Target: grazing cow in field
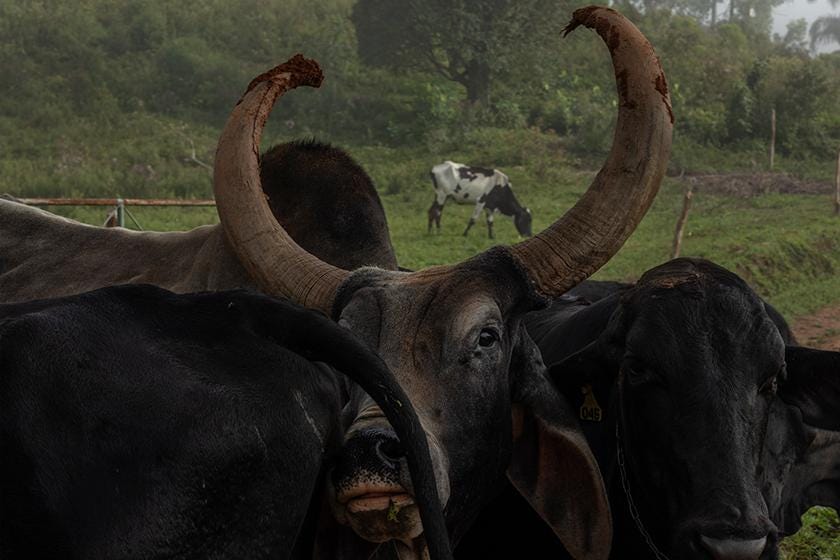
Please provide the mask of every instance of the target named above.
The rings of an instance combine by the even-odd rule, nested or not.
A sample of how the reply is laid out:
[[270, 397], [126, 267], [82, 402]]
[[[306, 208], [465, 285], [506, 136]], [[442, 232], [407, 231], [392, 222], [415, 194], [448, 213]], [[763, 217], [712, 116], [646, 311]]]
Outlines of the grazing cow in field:
[[[285, 301], [243, 291], [177, 295], [158, 288], [143, 285], [114, 287], [57, 299], [0, 306], [0, 558], [311, 558], [324, 477], [343, 444], [342, 414], [357, 414], [359, 401], [350, 400], [345, 373], [374, 397], [401, 438], [387, 450], [391, 460], [411, 467], [416, 498], [443, 526], [427, 444], [411, 404], [383, 362], [347, 331], [322, 315]], [[428, 536], [445, 548], [448, 538], [444, 533]]]
[[[607, 481], [614, 520], [613, 558], [657, 558], [751, 560], [778, 558], [778, 541], [799, 529], [801, 513], [816, 504], [840, 509], [840, 353], [791, 346], [790, 332], [780, 315], [762, 301], [738, 276], [706, 260], [676, 259], [646, 272], [635, 286], [585, 286], [572, 292], [599, 294], [595, 304], [567, 297], [526, 318], [529, 333], [539, 346], [556, 388], [576, 404], [585, 434]], [[484, 544], [481, 536], [502, 526], [517, 536], [516, 551], [520, 557], [566, 557], [558, 540], [545, 532], [510, 488], [483, 516], [457, 555], [467, 558], [488, 550], [501, 554], [495, 543]], [[601, 291], [603, 287], [615, 289], [611, 296]]]
[[[321, 310], [352, 331], [381, 356], [413, 402], [428, 438], [450, 537], [456, 542], [505, 473], [563, 542], [577, 557], [605, 558], [609, 550], [611, 523], [602, 478], [575, 416], [561, 396], [551, 389], [538, 353], [522, 324], [523, 314], [544, 304], [546, 297], [562, 294], [604, 264], [625, 242], [652, 203], [665, 172], [673, 121], [665, 79], [651, 45], [631, 23], [611, 9], [593, 7], [576, 11], [569, 27], [592, 26], [608, 44], [618, 83], [618, 126], [610, 156], [582, 200], [537, 237], [509, 247], [497, 247], [459, 263], [408, 273], [371, 267], [351, 271], [336, 267], [301, 248], [276, 220], [261, 184], [258, 150], [262, 129], [275, 100], [291, 88], [321, 83], [317, 64], [298, 57], [256, 78], [227, 121], [216, 152], [214, 186], [225, 242], [250, 279], [266, 293], [284, 295], [309, 308]], [[328, 478], [329, 504], [337, 521], [372, 545], [391, 540], [402, 558], [424, 555], [423, 531], [427, 528], [410, 501], [412, 482], [389, 452], [395, 438], [382, 412], [370, 400], [349, 422], [339, 463]], [[181, 283], [165, 264], [148, 259], [141, 267], [146, 244], [157, 258], [155, 237], [124, 237], [119, 249], [78, 226], [64, 230], [68, 243], [83, 240], [89, 255], [113, 256], [131, 248], [134, 269], [147, 282], [155, 271], [155, 281]], [[195, 281], [221, 271], [209, 257], [195, 274], [188, 264], [198, 256], [202, 245], [183, 242], [182, 251], [163, 252]], [[76, 278], [77, 272], [60, 260], [36, 270], [52, 277]], [[7, 249], [17, 260], [1, 274], [22, 280], [26, 273], [26, 255]], [[318, 547], [319, 553], [349, 556], [343, 544], [332, 550]], [[45, 242], [27, 245], [31, 254], [53, 246]], [[36, 238], [47, 229], [43, 223], [29, 228]], [[342, 538], [324, 538], [318, 543], [343, 543]], [[546, 461], [562, 467], [541, 469]]]
[[439, 232], [442, 212], [446, 200], [451, 197], [457, 204], [475, 204], [474, 211], [463, 234], [465, 236], [477, 220], [482, 210], [485, 210], [489, 237], [493, 238], [493, 224], [495, 211], [513, 218], [515, 226], [520, 235], [530, 237], [532, 233], [531, 226], [532, 219], [530, 210], [520, 205], [513, 192], [508, 176], [499, 170], [468, 166], [450, 161], [433, 166], [430, 173], [435, 191], [435, 198], [428, 212], [428, 231], [431, 233], [433, 222]]

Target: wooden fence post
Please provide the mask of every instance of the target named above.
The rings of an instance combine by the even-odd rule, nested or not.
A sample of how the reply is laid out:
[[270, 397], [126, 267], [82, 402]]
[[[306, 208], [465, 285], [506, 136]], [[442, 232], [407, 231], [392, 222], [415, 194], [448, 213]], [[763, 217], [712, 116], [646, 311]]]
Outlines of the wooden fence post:
[[835, 192], [834, 209], [836, 215], [840, 215], [840, 151], [838, 151], [838, 155], [837, 160], [835, 174]]
[[684, 194], [682, 211], [677, 222], [673, 243], [671, 258], [672, 259], [679, 257], [680, 253], [684, 230], [690, 208], [693, 195], [692, 187], [689, 187]]
[[774, 165], [775, 153], [776, 131], [776, 112], [774, 107], [771, 113], [771, 135], [769, 157], [769, 168], [772, 172]]

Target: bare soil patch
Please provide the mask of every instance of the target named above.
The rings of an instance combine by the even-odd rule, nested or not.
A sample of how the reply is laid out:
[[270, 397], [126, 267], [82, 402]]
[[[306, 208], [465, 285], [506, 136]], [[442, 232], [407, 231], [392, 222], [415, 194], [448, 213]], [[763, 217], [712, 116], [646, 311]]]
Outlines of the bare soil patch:
[[830, 182], [823, 182], [800, 179], [783, 173], [726, 173], [724, 174], [706, 174], [686, 175], [682, 177], [682, 181], [688, 186], [692, 187], [694, 191], [746, 198], [771, 193], [796, 194], [831, 194], [834, 188]]
[[825, 308], [810, 316], [801, 317], [794, 322], [792, 330], [800, 345], [830, 350], [840, 351], [840, 304]]

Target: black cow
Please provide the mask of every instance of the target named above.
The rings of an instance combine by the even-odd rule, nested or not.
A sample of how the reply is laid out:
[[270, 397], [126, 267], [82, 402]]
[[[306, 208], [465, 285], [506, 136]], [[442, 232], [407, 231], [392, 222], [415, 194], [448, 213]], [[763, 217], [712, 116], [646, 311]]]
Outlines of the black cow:
[[0, 558], [311, 558], [325, 472], [343, 442], [342, 411], [354, 415], [347, 380], [334, 367], [356, 380], [384, 409], [403, 442], [388, 449], [390, 460], [409, 464], [426, 532], [436, 550], [447, 550], [447, 535], [429, 528], [444, 526], [427, 445], [414, 410], [384, 363], [349, 333], [322, 315], [285, 301], [243, 291], [180, 295], [150, 286], [121, 286], [59, 299], [0, 306]]
[[[585, 432], [607, 482], [614, 524], [613, 557], [748, 560], [777, 558], [779, 539], [799, 529], [801, 514], [813, 504], [840, 508], [840, 353], [787, 345], [789, 331], [778, 313], [767, 307], [740, 277], [706, 260], [678, 259], [649, 270], [634, 287], [611, 285], [615, 292], [607, 296], [598, 284], [580, 287], [577, 297], [558, 298], [548, 310], [533, 313], [526, 319], [529, 332], [539, 347], [557, 388], [576, 403]], [[557, 541], [508, 490], [484, 515], [457, 552], [465, 558], [481, 551], [503, 556], [497, 542], [486, 543], [480, 535], [503, 530], [518, 536], [513, 544], [517, 557], [542, 558], [566, 557]], [[598, 300], [591, 305], [581, 293]]]

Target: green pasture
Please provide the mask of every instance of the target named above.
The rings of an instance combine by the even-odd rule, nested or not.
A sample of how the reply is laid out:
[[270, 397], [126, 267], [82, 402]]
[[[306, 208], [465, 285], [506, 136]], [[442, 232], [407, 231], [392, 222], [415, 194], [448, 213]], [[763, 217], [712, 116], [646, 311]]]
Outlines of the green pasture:
[[[789, 319], [840, 301], [840, 217], [833, 215], [831, 195], [779, 194], [739, 197], [708, 193], [696, 190], [683, 239], [682, 255], [709, 258], [739, 274]], [[495, 240], [488, 239], [483, 216], [466, 237], [462, 236], [473, 206], [448, 203], [443, 211], [441, 234], [427, 234], [427, 210], [434, 196], [428, 168], [445, 159], [480, 163], [502, 161], [521, 203], [532, 210], [535, 231], [539, 231], [571, 207], [588, 186], [595, 172], [581, 171], [572, 163], [547, 151], [551, 146], [540, 140], [529, 143], [520, 136], [515, 138], [495, 137], [496, 142], [510, 141], [495, 152], [492, 147], [467, 152], [431, 155], [405, 149], [359, 148], [352, 152], [372, 177], [382, 197], [400, 264], [413, 269], [461, 260], [497, 244], [515, 243], [518, 238], [511, 219], [496, 215]], [[595, 278], [633, 281], [650, 268], [669, 259], [676, 221], [683, 203], [684, 181], [667, 177], [650, 211], [620, 252], [596, 274]], [[184, 230], [218, 220], [213, 208], [160, 208], [137, 207], [128, 209], [145, 230]], [[90, 223], [102, 224], [107, 210], [100, 208], [54, 208], [50, 210]], [[522, 153], [510, 147], [517, 141], [525, 145]], [[126, 225], [135, 227], [130, 217]]]

